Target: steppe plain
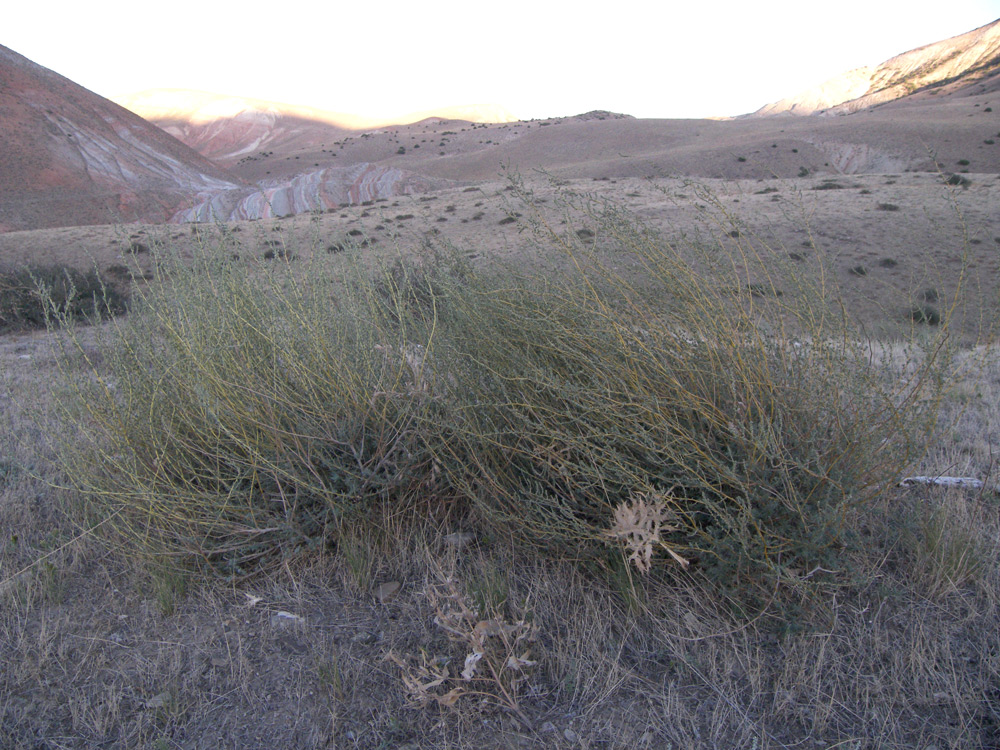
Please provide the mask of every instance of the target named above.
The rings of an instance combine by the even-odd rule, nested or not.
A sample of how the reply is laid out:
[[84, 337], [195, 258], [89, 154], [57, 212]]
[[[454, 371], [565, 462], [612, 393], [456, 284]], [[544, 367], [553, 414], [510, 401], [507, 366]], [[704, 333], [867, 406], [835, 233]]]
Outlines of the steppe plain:
[[[362, 559], [326, 550], [289, 559], [248, 580], [207, 581], [137, 564], [82, 524], [52, 462], [47, 434], [59, 433], [41, 384], [52, 377], [59, 357], [53, 332], [13, 331], [0, 336], [0, 534], [0, 746], [15, 748], [472, 748], [1000, 748], [1000, 505], [993, 491], [920, 487], [891, 490], [857, 522], [871, 535], [851, 556], [851, 571], [791, 627], [766, 613], [740, 617], [704, 580], [672, 571], [615, 586], [559, 559], [526, 560], [497, 540], [477, 539], [457, 550], [445, 540], [456, 528], [425, 529]], [[521, 175], [542, 207], [568, 192], [619, 204], [672, 241], [762, 245], [792, 268], [828, 270], [851, 316], [879, 341], [935, 334], [910, 314], [933, 288], [935, 301], [959, 300], [953, 331], [973, 365], [951, 389], [937, 440], [911, 473], [975, 476], [995, 486], [995, 450], [1000, 437], [1000, 369], [991, 322], [1000, 306], [1000, 123], [998, 89], [985, 86], [832, 118], [779, 117], [730, 121], [648, 122], [600, 114], [525, 123], [477, 124], [434, 119], [362, 135], [342, 132], [337, 143], [297, 141], [222, 165], [247, 180], [290, 177], [304, 164], [388, 162], [436, 181], [426, 192], [387, 196], [285, 216], [194, 224], [113, 224], [0, 233], [3, 264], [66, 264], [110, 274], [123, 265], [151, 273], [163, 248], [192, 258], [225, 242], [243, 260], [308, 265], [311, 254], [414, 252], [445, 243], [473, 262], [558, 274], [560, 260], [528, 246], [503, 170]], [[537, 633], [530, 656], [539, 663], [508, 704], [490, 692], [412, 707], [395, 656], [464, 659], [466, 653], [443, 635], [427, 593], [451, 565], [482, 590], [501, 589], [529, 615]], [[581, 238], [594, 228], [581, 216], [565, 229]], [[98, 330], [80, 333], [88, 351], [98, 352]]]

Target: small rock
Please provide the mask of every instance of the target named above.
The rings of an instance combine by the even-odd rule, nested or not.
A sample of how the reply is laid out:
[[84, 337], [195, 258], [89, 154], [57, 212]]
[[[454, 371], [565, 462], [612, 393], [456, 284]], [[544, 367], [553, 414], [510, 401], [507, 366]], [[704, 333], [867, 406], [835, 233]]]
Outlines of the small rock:
[[389, 581], [378, 586], [375, 592], [375, 597], [381, 604], [385, 604], [397, 595], [401, 587], [400, 583], [396, 581]]
[[295, 614], [284, 611], [279, 611], [271, 616], [270, 621], [272, 626], [285, 628], [292, 625], [299, 624], [304, 622], [303, 618]]
[[171, 698], [170, 693], [165, 691], [158, 694], [147, 701], [145, 705], [147, 709], [156, 709], [163, 708], [170, 699]]
[[462, 549], [475, 539], [475, 535], [470, 532], [456, 532], [447, 535], [443, 538], [446, 545], [458, 549]]
[[306, 653], [308, 649], [307, 645], [298, 640], [289, 634], [284, 634], [275, 640], [282, 652], [291, 655], [301, 655]]

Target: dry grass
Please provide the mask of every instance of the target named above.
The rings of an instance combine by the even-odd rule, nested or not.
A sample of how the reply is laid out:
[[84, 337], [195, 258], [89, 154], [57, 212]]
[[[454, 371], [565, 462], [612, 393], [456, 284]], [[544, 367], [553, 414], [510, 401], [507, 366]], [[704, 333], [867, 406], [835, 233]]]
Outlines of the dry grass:
[[[148, 747], [178, 748], [357, 747], [941, 748], [1000, 747], [1000, 653], [997, 649], [1000, 517], [996, 493], [929, 488], [887, 489], [850, 516], [850, 545], [833, 571], [801, 571], [825, 581], [817, 593], [777, 579], [772, 592], [786, 604], [752, 611], [701, 572], [660, 563], [641, 575], [627, 555], [643, 560], [671, 521], [655, 505], [619, 520], [636, 545], [597, 563], [528, 554], [495, 527], [479, 525], [474, 517], [445, 516], [426, 524], [406, 524], [390, 512], [372, 526], [351, 527], [332, 542], [294, 552], [247, 581], [206, 580], [171, 567], [141, 565], [87, 533], [100, 519], [75, 512], [76, 497], [51, 488], [64, 481], [42, 435], [67, 430], [37, 382], [57, 370], [54, 334], [35, 334], [0, 340], [5, 390], [0, 437], [0, 672], [0, 746], [49, 748]], [[988, 349], [952, 381], [933, 446], [911, 470], [990, 478], [1000, 426], [1000, 359]], [[62, 361], [68, 375], [83, 380], [107, 369], [99, 339], [112, 331], [80, 330], [80, 357]], [[384, 658], [393, 653], [409, 669], [448, 670], [444, 681], [428, 690], [441, 698], [413, 708], [403, 668]], [[401, 355], [394, 376], [402, 387], [422, 391], [414, 364]], [[477, 648], [490, 671], [462, 674]], [[395, 597], [378, 596], [392, 581], [401, 584]], [[504, 674], [512, 654], [525, 667]]]

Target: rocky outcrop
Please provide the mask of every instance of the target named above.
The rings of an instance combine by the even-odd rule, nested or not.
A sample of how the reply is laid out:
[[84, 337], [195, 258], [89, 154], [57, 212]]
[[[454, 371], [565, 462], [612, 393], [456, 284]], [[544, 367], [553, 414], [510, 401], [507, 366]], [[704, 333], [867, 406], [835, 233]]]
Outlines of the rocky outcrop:
[[202, 196], [202, 200], [192, 208], [178, 212], [172, 220], [178, 222], [230, 221], [263, 218], [326, 210], [344, 204], [356, 204], [372, 200], [444, 188], [452, 183], [446, 180], [423, 177], [409, 171], [376, 164], [364, 163], [345, 168], [328, 168], [301, 174], [287, 181], [263, 183], [259, 187], [224, 191]]
[[970, 32], [900, 54], [876, 66], [853, 70], [799, 94], [767, 105], [756, 111], [753, 116], [784, 114], [805, 115], [818, 114], [845, 114], [919, 93], [927, 88], [953, 84], [967, 85], [1000, 74], [1000, 19]]
[[166, 219], [198, 192], [236, 187], [241, 182], [181, 142], [127, 110], [0, 45], [0, 189], [0, 231], [139, 220], [157, 221]]

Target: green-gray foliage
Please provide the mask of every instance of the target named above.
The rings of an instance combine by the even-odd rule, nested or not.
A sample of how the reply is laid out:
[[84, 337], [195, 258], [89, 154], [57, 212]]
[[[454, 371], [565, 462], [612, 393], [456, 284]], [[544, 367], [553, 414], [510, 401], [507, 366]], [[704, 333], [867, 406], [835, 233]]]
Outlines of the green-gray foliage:
[[16, 329], [45, 328], [50, 313], [78, 320], [85, 320], [119, 314], [125, 310], [126, 298], [115, 286], [105, 283], [96, 271], [83, 272], [66, 266], [37, 266], [0, 270], [0, 331]]
[[672, 527], [662, 543], [727, 585], [756, 587], [835, 565], [851, 510], [878, 494], [921, 446], [941, 385], [941, 337], [911, 362], [902, 381], [887, 378], [889, 364], [854, 334], [827, 294], [750, 235], [721, 232], [716, 243], [675, 247], [615, 205], [567, 197], [561, 208], [596, 229], [584, 241], [515, 182], [534, 250], [556, 260], [560, 272], [473, 269], [455, 254], [422, 252], [367, 263], [356, 253], [316, 253], [302, 264], [239, 264], [223, 252], [189, 261], [159, 257], [161, 273], [127, 321], [115, 323], [89, 378], [66, 374], [73, 397], [61, 401], [75, 437], [61, 452], [67, 474], [127, 541], [147, 553], [198, 562], [238, 575], [286, 550], [337, 538], [344, 526], [460, 514], [545, 553], [595, 558], [604, 555], [615, 508], [635, 497], [658, 497], [672, 511]]

